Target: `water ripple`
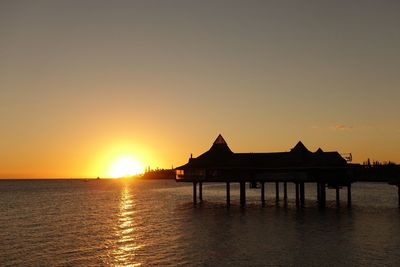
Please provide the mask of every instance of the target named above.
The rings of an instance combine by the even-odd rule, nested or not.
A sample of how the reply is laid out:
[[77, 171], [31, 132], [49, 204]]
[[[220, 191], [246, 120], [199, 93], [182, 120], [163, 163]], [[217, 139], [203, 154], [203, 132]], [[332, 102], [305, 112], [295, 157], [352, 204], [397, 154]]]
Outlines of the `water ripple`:
[[[0, 182], [0, 266], [228, 266], [294, 266], [325, 265], [330, 262], [338, 266], [397, 266], [400, 261], [400, 212], [397, 207], [396, 191], [388, 185], [368, 186], [354, 185], [353, 208], [348, 210], [344, 205], [337, 208], [334, 202], [334, 193], [328, 191], [327, 209], [319, 210], [316, 203], [313, 188], [306, 188], [306, 208], [297, 210], [291, 198], [287, 205], [275, 205], [272, 188], [267, 193], [267, 206], [262, 208], [259, 202], [259, 190], [249, 190], [247, 209], [240, 209], [236, 187], [232, 186], [232, 206], [226, 209], [224, 186], [205, 186], [203, 192], [204, 202], [194, 207], [191, 201], [191, 187], [168, 181], [134, 181], [130, 182], [107, 180], [85, 183], [78, 181], [30, 181], [24, 182], [8, 181]], [[289, 187], [289, 197], [293, 195]]]

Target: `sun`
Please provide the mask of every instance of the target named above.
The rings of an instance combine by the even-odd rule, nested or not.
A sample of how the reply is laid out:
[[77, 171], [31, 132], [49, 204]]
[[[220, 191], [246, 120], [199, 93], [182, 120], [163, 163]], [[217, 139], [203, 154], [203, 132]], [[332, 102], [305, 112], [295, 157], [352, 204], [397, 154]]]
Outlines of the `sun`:
[[133, 157], [128, 156], [124, 156], [117, 159], [110, 165], [109, 171], [109, 175], [113, 178], [127, 177], [143, 173], [144, 169], [142, 165], [138, 160]]

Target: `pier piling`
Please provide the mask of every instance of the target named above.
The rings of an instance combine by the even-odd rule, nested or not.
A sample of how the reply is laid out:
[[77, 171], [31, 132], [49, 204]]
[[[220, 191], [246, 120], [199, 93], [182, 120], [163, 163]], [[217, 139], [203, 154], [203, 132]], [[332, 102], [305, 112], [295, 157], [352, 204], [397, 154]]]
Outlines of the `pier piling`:
[[351, 192], [351, 184], [352, 183], [348, 184], [347, 191], [347, 198], [348, 206], [351, 206], [352, 199]]
[[202, 202], [203, 200], [202, 186], [202, 182], [199, 182], [199, 201]]
[[262, 206], [265, 206], [265, 182], [261, 182], [261, 198]]
[[297, 181], [295, 184], [295, 195], [296, 205], [298, 208], [299, 204], [299, 184]]
[[196, 204], [197, 202], [197, 182], [193, 182], [193, 204]]
[[284, 187], [284, 200], [287, 201], [287, 182], [285, 182], [283, 183]]
[[398, 190], [398, 204], [400, 208], [400, 183], [398, 186], [397, 184]]
[[319, 183], [320, 196], [320, 200], [319, 203], [321, 207], [325, 207], [326, 201], [326, 186], [325, 182], [321, 182], [323, 183]]
[[300, 202], [302, 206], [305, 204], [305, 186], [304, 182], [302, 182], [298, 185], [300, 185]]
[[279, 182], [277, 182], [275, 183], [276, 191], [276, 202], [279, 202]]
[[246, 203], [246, 183], [244, 182], [240, 182], [240, 203], [241, 207], [244, 207]]
[[227, 207], [231, 206], [230, 205], [230, 184], [228, 181], [226, 184], [226, 197]]
[[335, 189], [336, 191], [336, 205], [339, 206], [340, 204], [340, 187], [338, 186], [337, 185]]

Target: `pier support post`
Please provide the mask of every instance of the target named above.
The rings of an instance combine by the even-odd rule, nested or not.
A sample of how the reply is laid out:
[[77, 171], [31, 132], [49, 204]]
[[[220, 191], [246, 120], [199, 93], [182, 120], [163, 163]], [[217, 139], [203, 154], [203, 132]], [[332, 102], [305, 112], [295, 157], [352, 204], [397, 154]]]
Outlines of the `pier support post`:
[[301, 205], [304, 205], [305, 201], [305, 190], [304, 186], [305, 188], [304, 182], [301, 182], [300, 185], [300, 201]]
[[338, 186], [336, 186], [335, 190], [336, 188], [336, 205], [339, 206], [340, 204], [340, 187]]
[[351, 192], [351, 184], [352, 183], [348, 184], [347, 193], [347, 198], [348, 206], [351, 206], [352, 199]]
[[397, 184], [398, 190], [398, 204], [400, 208], [400, 183], [398, 186]]
[[296, 205], [298, 208], [299, 204], [299, 184], [297, 181], [295, 184], [295, 195]]
[[201, 203], [203, 201], [202, 186], [202, 182], [199, 182], [199, 199]]
[[284, 184], [284, 200], [287, 201], [287, 182], [284, 182], [283, 186]]
[[325, 207], [326, 201], [326, 186], [325, 182], [321, 182], [323, 183], [319, 183], [319, 189], [320, 199], [319, 203], [321, 207]]
[[231, 206], [230, 205], [230, 184], [228, 181], [226, 184], [226, 197], [227, 207]]
[[262, 206], [265, 206], [265, 182], [261, 182], [261, 198]]
[[193, 182], [193, 204], [196, 204], [197, 202], [197, 182]]
[[318, 181], [316, 185], [317, 185], [317, 202], [319, 203], [321, 200], [321, 195], [320, 184]]
[[279, 202], [279, 182], [276, 182], [276, 202]]
[[244, 182], [240, 182], [240, 203], [241, 207], [244, 207], [246, 203], [246, 183]]

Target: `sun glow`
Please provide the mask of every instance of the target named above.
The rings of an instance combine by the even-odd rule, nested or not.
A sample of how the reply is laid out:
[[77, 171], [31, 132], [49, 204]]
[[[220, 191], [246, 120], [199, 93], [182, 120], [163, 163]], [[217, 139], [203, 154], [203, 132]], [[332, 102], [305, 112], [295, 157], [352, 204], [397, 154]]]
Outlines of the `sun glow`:
[[128, 156], [124, 157], [121, 157], [115, 160], [111, 165], [109, 171], [109, 175], [113, 178], [127, 177], [143, 173], [144, 172], [144, 168], [140, 162], [136, 159], [132, 157], [126, 157]]

